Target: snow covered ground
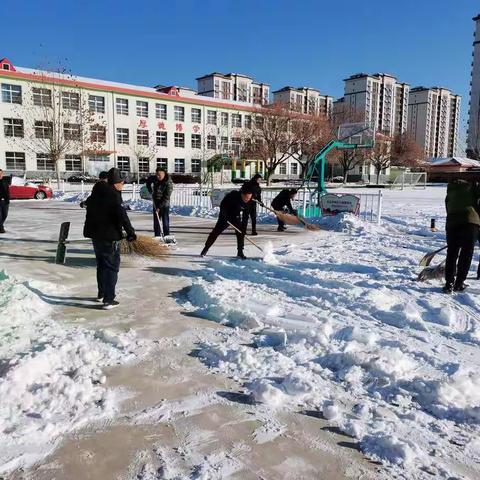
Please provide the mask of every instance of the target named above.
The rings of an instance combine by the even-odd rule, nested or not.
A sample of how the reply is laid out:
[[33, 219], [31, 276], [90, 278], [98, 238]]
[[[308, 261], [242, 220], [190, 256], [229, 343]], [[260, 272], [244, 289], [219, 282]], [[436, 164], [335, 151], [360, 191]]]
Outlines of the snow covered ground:
[[[77, 326], [69, 326], [53, 320], [51, 308], [47, 301], [48, 295], [57, 295], [63, 288], [58, 285], [35, 281], [21, 282], [0, 271], [0, 446], [0, 474], [22, 467], [29, 467], [54, 449], [66, 434], [83, 425], [114, 415], [121, 401], [127, 397], [127, 392], [117, 389], [108, 389], [104, 386], [106, 377], [103, 372], [104, 367], [129, 363], [142, 357], [147, 351], [147, 343], [136, 338], [134, 331], [116, 332], [105, 329], [91, 330]], [[39, 288], [44, 299], [39, 298]]]
[[[142, 388], [161, 386], [133, 402], [122, 418], [130, 430], [151, 428], [154, 449], [135, 447], [138, 454], [130, 474], [120, 478], [260, 478], [251, 469], [254, 464], [271, 472], [277, 459], [278, 476], [262, 474], [262, 478], [295, 478], [295, 471], [313, 479], [334, 457], [322, 462], [315, 455], [306, 463], [306, 429], [318, 428], [318, 438], [312, 434], [312, 454], [327, 458], [325, 441], [318, 416], [355, 439], [364, 455], [382, 463], [387, 473], [374, 472], [374, 478], [432, 479], [480, 479], [480, 283], [470, 279], [470, 290], [450, 297], [440, 294], [441, 281], [417, 283], [418, 262], [425, 253], [444, 245], [444, 187], [431, 187], [426, 190], [384, 191], [383, 223], [379, 226], [348, 216], [320, 220], [322, 232], [294, 234], [294, 226], [285, 235], [263, 236], [275, 218], [263, 215], [259, 241], [272, 238], [275, 246], [267, 245], [265, 258], [240, 261], [214, 255], [231, 253], [234, 236], [221, 236], [204, 265], [191, 255], [197, 252], [212, 222], [187, 217], [214, 218], [218, 211], [191, 207], [173, 210], [186, 222], [172, 221], [183, 238], [166, 266], [130, 265], [120, 276], [120, 297], [127, 298], [116, 315], [147, 337], [139, 340], [133, 331], [116, 329], [119, 318], [90, 315], [88, 322], [61, 321], [61, 308], [54, 312], [48, 296], [68, 296], [77, 274], [80, 282], [88, 281], [87, 269], [61, 272], [72, 277], [69, 288], [38, 280], [25, 282], [3, 273], [0, 277], [0, 440], [0, 474], [21, 465], [28, 466], [56, 448], [67, 433], [118, 412], [122, 401]], [[172, 309], [157, 318], [142, 317], [146, 302], [157, 300], [159, 278], [171, 283], [181, 275], [187, 288], [175, 293]], [[139, 364], [132, 389], [105, 382], [105, 370], [111, 365], [127, 366], [144, 357], [153, 339], [162, 353], [148, 356], [148, 367]], [[29, 256], [29, 242], [37, 236], [38, 228], [33, 224], [15, 233], [25, 249], [16, 261], [28, 260], [24, 275], [45, 270]], [[150, 202], [129, 202], [134, 224], [151, 229]], [[240, 407], [218, 394], [219, 387], [211, 377], [221, 384], [228, 377], [246, 393], [228, 390], [247, 402]], [[44, 225], [65, 208], [80, 218], [84, 213], [75, 206], [52, 202], [53, 209], [36, 210]], [[340, 471], [338, 478], [363, 478], [358, 465], [352, 461], [351, 475]], [[356, 452], [335, 445], [330, 453], [353, 459]], [[188, 375], [183, 364], [195, 341], [199, 353], [189, 359]], [[54, 457], [47, 468], [56, 468], [58, 458], [65, 465], [69, 456]], [[228, 328], [212, 329], [202, 318], [221, 323]], [[436, 218], [439, 231], [430, 232], [430, 218]], [[257, 422], [252, 433], [245, 427], [249, 420]], [[69, 196], [62, 199], [77, 203], [84, 197]], [[102, 463], [115, 456], [107, 448]], [[47, 234], [54, 240], [57, 227]], [[302, 424], [298, 417], [315, 421]], [[188, 315], [176, 317], [180, 308]], [[230, 431], [239, 436], [233, 443]], [[205, 375], [205, 368], [218, 375]], [[248, 256], [256, 253], [247, 246]], [[74, 225], [79, 236], [81, 224]], [[175, 291], [165, 290], [165, 298]]]
[[[323, 221], [324, 231], [277, 249], [263, 262], [212, 259], [181, 301], [185, 307], [204, 317], [233, 327], [218, 341], [202, 343], [200, 357], [213, 370], [232, 377], [242, 383], [254, 401], [264, 403], [273, 409], [299, 409], [320, 411], [331, 424], [359, 441], [361, 450], [369, 457], [385, 464], [394, 478], [418, 479], [423, 478], [480, 478], [480, 284], [473, 279], [467, 292], [450, 297], [440, 293], [441, 280], [426, 284], [415, 281], [418, 262], [424, 253], [444, 244], [444, 188], [437, 187], [426, 190], [385, 192], [383, 224], [379, 227], [348, 216]], [[430, 218], [436, 218], [440, 231], [433, 233], [429, 230]]]

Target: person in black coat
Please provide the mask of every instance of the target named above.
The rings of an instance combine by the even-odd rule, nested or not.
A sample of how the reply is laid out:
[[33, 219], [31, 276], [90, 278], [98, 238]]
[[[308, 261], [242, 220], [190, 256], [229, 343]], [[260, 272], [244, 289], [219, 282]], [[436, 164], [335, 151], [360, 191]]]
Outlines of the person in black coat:
[[[91, 194], [94, 192], [96, 188], [99, 183], [107, 183], [108, 181], [108, 172], [104, 171], [101, 171], [99, 174], [99, 179], [94, 185], [92, 189]], [[83, 201], [79, 203], [81, 208], [86, 208], [86, 203], [87, 202]]]
[[257, 173], [247, 183], [252, 190], [253, 194], [253, 200], [257, 201], [251, 201], [249, 205], [250, 206], [248, 214], [250, 218], [251, 222], [251, 235], [258, 235], [256, 230], [257, 216], [257, 202], [262, 203], [261, 195], [262, 191], [260, 184], [261, 178], [262, 180], [262, 175]]
[[170, 235], [170, 225], [169, 220], [170, 200], [173, 189], [173, 181], [166, 171], [162, 168], [158, 167], [155, 174], [151, 176], [147, 179], [146, 186], [152, 196], [153, 208], [153, 213], [154, 235], [157, 237], [161, 235], [161, 230], [158, 222], [158, 218], [161, 218], [163, 229], [163, 235], [167, 236]]
[[[296, 215], [297, 213], [293, 207], [291, 203], [297, 193], [297, 189], [283, 189], [272, 201], [271, 205], [274, 210], [281, 211], [286, 211], [291, 214]], [[278, 226], [277, 231], [282, 232], [286, 230], [285, 222], [283, 222], [277, 217]]]
[[246, 258], [243, 252], [244, 248], [244, 240], [248, 219], [248, 215], [249, 203], [251, 202], [253, 193], [252, 189], [248, 184], [244, 184], [240, 190], [232, 191], [226, 195], [220, 204], [220, 212], [219, 217], [215, 226], [209, 235], [200, 256], [205, 256], [220, 234], [230, 226], [229, 222], [241, 232], [235, 230], [237, 241], [237, 256], [242, 259]]
[[10, 199], [9, 188], [10, 183], [4, 175], [4, 171], [0, 169], [0, 234], [5, 233], [4, 224], [6, 220], [8, 215]]
[[98, 290], [97, 301], [103, 301], [103, 309], [111, 309], [119, 304], [115, 299], [115, 290], [120, 264], [120, 241], [123, 237], [123, 230], [125, 230], [128, 242], [136, 240], [136, 235], [125, 210], [122, 205], [121, 191], [123, 187], [124, 181], [118, 169], [113, 168], [108, 171], [108, 182], [98, 182], [89, 197], [85, 202], [87, 211], [84, 229], [84, 236], [92, 239], [97, 265], [97, 280]]

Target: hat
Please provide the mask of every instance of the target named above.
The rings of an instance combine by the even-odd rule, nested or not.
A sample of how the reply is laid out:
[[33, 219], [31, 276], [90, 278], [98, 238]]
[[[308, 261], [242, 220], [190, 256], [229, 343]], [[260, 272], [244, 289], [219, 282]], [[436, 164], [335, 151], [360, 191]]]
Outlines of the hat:
[[241, 193], [246, 194], [253, 194], [254, 192], [252, 186], [247, 183], [246, 183], [244, 184], [243, 184], [240, 190]]
[[108, 177], [108, 172], [104, 171], [101, 171], [99, 174], [99, 179], [104, 180], [102, 179], [107, 179]]
[[259, 173], [255, 174], [252, 178], [252, 180], [254, 180], [263, 178], [261, 174]]
[[124, 179], [119, 169], [117, 168], [112, 168], [108, 171], [107, 175], [108, 183], [114, 185], [112, 184], [116, 184], [124, 182]]

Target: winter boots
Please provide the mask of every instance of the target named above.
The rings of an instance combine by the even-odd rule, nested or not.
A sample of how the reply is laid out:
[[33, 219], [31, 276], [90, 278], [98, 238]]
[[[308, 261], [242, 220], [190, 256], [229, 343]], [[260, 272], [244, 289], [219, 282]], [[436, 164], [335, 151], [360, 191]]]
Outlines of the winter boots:
[[456, 292], [461, 292], [465, 291], [468, 286], [468, 285], [464, 284], [466, 283], [460, 282], [462, 283], [455, 283], [453, 290]]
[[453, 285], [449, 283], [448, 283], [442, 288], [442, 292], [446, 294], [452, 294], [453, 292]]
[[454, 292], [464, 292], [468, 287], [469, 286], [462, 282], [460, 283], [456, 283], [453, 285], [450, 283], [446, 283], [444, 287], [442, 288], [442, 292], [446, 294], [451, 294]]

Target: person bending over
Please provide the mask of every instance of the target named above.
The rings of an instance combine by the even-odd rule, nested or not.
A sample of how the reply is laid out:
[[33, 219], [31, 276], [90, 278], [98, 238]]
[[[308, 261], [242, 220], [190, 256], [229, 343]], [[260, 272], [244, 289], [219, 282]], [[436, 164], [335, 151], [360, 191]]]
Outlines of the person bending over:
[[215, 226], [209, 235], [200, 256], [205, 256], [220, 234], [230, 226], [229, 222], [241, 232], [235, 230], [237, 241], [237, 257], [243, 259], [247, 258], [244, 254], [244, 240], [248, 219], [248, 213], [249, 205], [252, 200], [253, 192], [250, 185], [244, 184], [240, 190], [232, 191], [225, 196], [220, 205], [220, 212], [219, 217]]
[[[291, 202], [295, 197], [297, 193], [297, 189], [283, 189], [272, 201], [271, 205], [274, 210], [281, 211], [286, 211], [293, 215], [297, 214], [296, 210], [294, 209]], [[282, 232], [286, 230], [286, 224], [277, 217], [278, 226], [277, 231]]]

